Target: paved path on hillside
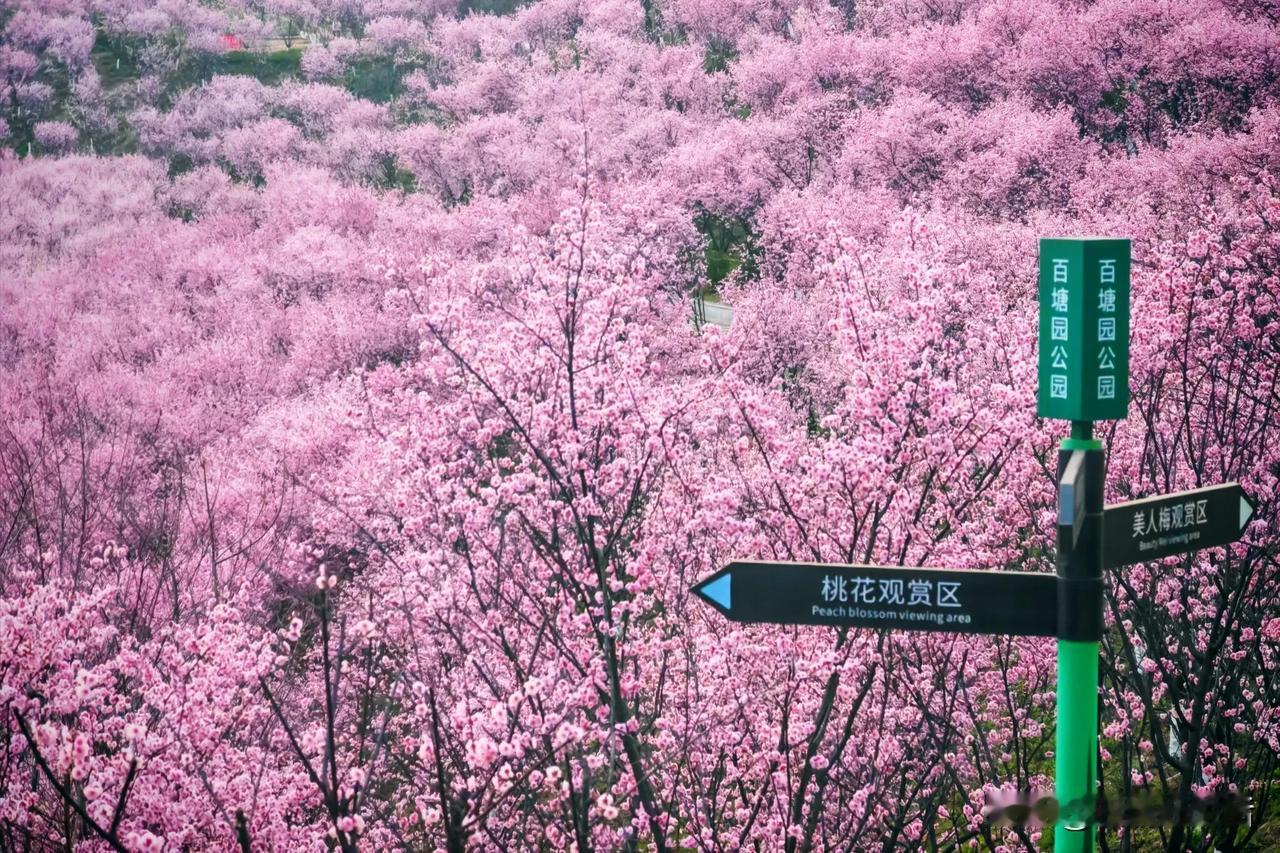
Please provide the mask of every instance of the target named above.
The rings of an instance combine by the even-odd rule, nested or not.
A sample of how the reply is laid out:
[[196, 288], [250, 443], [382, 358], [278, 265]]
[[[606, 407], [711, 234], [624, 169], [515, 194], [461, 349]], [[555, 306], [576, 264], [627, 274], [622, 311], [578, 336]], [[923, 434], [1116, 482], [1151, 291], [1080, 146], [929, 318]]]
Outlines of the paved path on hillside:
[[705, 315], [705, 321], [726, 329], [731, 325], [733, 315], [733, 311], [732, 307], [721, 303], [713, 303], [707, 302], [704, 307]]

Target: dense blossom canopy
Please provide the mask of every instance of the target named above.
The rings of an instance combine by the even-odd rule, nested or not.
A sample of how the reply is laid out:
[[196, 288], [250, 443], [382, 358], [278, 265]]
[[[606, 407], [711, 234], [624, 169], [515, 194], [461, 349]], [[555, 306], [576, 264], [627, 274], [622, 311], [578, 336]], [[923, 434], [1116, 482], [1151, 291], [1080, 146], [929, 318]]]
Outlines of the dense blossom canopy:
[[[1134, 240], [1130, 417], [1105, 424], [1109, 502], [1238, 479], [1259, 509], [1240, 543], [1108, 573], [1100, 778], [1111, 795], [1249, 792], [1253, 824], [1109, 831], [1112, 849], [1265, 849], [1276, 846], [1280, 708], [1280, 12], [1256, 0], [0, 0], [0, 850], [755, 850], [1038, 849], [1050, 831], [984, 824], [984, 792], [1051, 784], [1055, 690], [1052, 640], [733, 624], [693, 599], [688, 587], [734, 558], [1052, 571], [1057, 423], [1036, 419], [1036, 239], [1090, 233]], [[698, 322], [690, 298], [713, 292], [734, 310], [728, 329]]]

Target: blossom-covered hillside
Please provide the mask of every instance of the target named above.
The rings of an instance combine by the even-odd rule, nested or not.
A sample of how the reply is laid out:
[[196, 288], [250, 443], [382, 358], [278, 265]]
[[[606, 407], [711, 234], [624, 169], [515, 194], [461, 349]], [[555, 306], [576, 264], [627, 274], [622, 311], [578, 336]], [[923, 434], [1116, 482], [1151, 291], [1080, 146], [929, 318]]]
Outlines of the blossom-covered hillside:
[[[1254, 0], [0, 0], [0, 850], [757, 850], [1042, 849], [1053, 829], [996, 827], [982, 821], [985, 791], [1052, 787], [1055, 689], [1052, 640], [732, 624], [692, 597], [689, 586], [735, 558], [1054, 571], [1056, 444], [1066, 425], [1035, 417], [1037, 238], [1093, 233], [1133, 238], [1131, 415], [1104, 425], [1110, 502], [1238, 479], [1258, 508], [1240, 543], [1108, 573], [1099, 780], [1114, 797], [1248, 792], [1254, 821], [1105, 831], [1108, 850], [1268, 850], [1280, 844], [1280, 7]], [[705, 323], [708, 297], [731, 322]]]

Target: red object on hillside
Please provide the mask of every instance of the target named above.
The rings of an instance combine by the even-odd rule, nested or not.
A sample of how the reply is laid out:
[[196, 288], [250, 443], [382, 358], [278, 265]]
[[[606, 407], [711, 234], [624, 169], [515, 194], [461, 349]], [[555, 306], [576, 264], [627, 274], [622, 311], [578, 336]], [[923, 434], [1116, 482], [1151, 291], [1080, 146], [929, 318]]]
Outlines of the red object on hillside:
[[244, 45], [239, 36], [232, 34], [224, 34], [222, 37], [223, 48], [228, 51], [235, 50], [244, 50]]

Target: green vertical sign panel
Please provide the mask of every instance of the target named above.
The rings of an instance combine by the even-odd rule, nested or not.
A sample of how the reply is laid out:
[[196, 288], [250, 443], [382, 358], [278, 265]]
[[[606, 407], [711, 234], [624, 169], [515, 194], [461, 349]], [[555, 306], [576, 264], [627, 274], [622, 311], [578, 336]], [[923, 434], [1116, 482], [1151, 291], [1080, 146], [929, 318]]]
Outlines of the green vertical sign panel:
[[1040, 240], [1039, 269], [1039, 384], [1037, 414], [1042, 417], [1079, 421], [1122, 419], [1128, 414], [1129, 344], [1130, 240], [1102, 238], [1066, 239], [1055, 238]]

